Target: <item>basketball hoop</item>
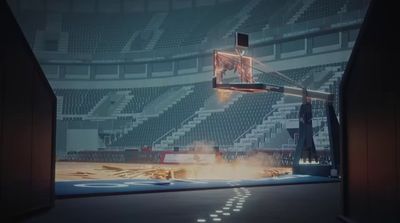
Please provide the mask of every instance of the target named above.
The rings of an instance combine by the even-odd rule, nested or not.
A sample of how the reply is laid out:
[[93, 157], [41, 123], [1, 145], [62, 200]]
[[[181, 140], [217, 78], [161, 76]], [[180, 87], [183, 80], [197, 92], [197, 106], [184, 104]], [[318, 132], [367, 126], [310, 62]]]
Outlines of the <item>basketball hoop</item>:
[[236, 48], [235, 50], [239, 57], [245, 56], [246, 52], [246, 49]]

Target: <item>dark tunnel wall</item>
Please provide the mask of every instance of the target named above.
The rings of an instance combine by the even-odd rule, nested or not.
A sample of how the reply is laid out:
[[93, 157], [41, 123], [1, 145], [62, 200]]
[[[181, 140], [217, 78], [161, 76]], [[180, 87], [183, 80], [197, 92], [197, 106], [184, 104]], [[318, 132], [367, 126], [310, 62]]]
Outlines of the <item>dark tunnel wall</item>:
[[55, 96], [31, 50], [5, 2], [0, 0], [0, 20], [1, 26], [0, 47], [0, 104], [1, 108], [0, 117], [0, 198], [2, 217], [25, 214], [31, 211], [50, 206], [53, 202], [54, 186], [54, 160], [56, 100]]
[[341, 111], [342, 115], [343, 189], [343, 200], [344, 216], [348, 218], [349, 222], [400, 222], [400, 186], [400, 104], [399, 59], [399, 42], [397, 26], [394, 21], [398, 21], [398, 13], [390, 9], [398, 9], [392, 1], [372, 1], [352, 54], [342, 82]]

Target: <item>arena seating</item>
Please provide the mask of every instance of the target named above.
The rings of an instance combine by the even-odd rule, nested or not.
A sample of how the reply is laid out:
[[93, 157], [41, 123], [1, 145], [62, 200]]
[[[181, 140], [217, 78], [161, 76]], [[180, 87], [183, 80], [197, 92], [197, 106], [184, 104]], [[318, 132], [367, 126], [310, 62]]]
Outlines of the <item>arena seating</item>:
[[[122, 129], [126, 126], [133, 121], [134, 118], [130, 116], [125, 116], [127, 117], [117, 117], [117, 119], [112, 119], [99, 121], [97, 122], [98, 126], [95, 127], [98, 127], [100, 133], [108, 131], [109, 132], [115, 129]], [[86, 121], [89, 122], [91, 121]]]
[[[243, 135], [241, 139], [235, 142], [234, 147], [238, 149], [253, 147], [257, 145], [266, 148], [281, 148], [282, 146], [292, 148], [295, 143], [286, 130], [285, 124], [287, 119], [298, 119], [298, 115], [301, 99], [293, 97], [286, 97], [280, 100], [273, 106], [276, 110], [272, 113], [256, 126]], [[334, 83], [340, 82], [340, 78], [346, 63], [338, 63], [320, 66], [308, 67], [300, 69], [282, 71], [282, 73], [304, 84], [312, 89], [317, 89], [334, 93], [336, 98], [333, 105], [337, 105], [338, 95], [337, 97], [338, 90]], [[327, 141], [325, 120], [326, 114], [324, 103], [322, 101], [314, 100], [312, 101], [313, 109], [313, 116], [316, 120], [315, 122], [314, 131], [317, 135], [318, 145], [317, 145], [319, 149], [324, 149], [330, 143]], [[284, 82], [270, 75], [259, 75], [258, 80], [259, 81], [275, 84], [284, 85], [286, 84]], [[321, 78], [321, 74], [324, 78], [324, 82], [309, 82], [313, 80], [315, 75]]]
[[[306, 67], [302, 68], [283, 71], [279, 71], [281, 73], [292, 79], [296, 81], [302, 82], [304, 78], [308, 75], [311, 70], [316, 69], [322, 69], [318, 67]], [[259, 82], [271, 84], [280, 85], [291, 85], [291, 83], [287, 83], [289, 82], [283, 80], [273, 73], [269, 73], [265, 74], [259, 74], [257, 80]]]
[[[105, 73], [99, 72], [104, 66], [101, 62], [112, 63], [119, 63], [120, 58], [101, 56], [108, 55], [118, 55], [127, 60], [112, 74], [118, 74], [113, 79], [171, 78], [168, 76], [193, 75], [200, 70], [206, 71], [204, 66], [212, 61], [210, 55], [193, 56], [189, 54], [209, 52], [205, 45], [198, 45], [209, 40], [212, 47], [218, 49], [218, 45], [213, 45], [212, 39], [225, 34], [218, 32], [218, 28], [225, 25], [227, 30], [234, 30], [249, 33], [262, 31], [271, 21], [280, 19], [273, 18], [283, 7], [289, 5], [290, 1], [261, 0], [248, 14], [241, 25], [235, 16], [250, 1], [238, 1], [237, 5], [229, 1], [220, 1], [215, 5], [172, 10], [161, 13], [165, 16], [159, 22], [157, 28], [161, 37], [153, 42], [155, 51], [143, 52], [143, 60], [129, 60], [130, 53], [135, 56], [144, 51], [153, 34], [151, 29], [144, 30], [157, 12], [130, 13], [85, 13], [59, 12], [62, 18], [60, 31], [68, 34], [68, 53], [56, 52], [67, 60], [60, 63], [44, 61], [53, 65], [58, 75], [49, 81], [79, 81], [68, 76], [69, 60], [74, 61], [76, 55], [88, 55], [88, 61], [77, 58], [78, 63], [89, 63], [92, 69], [85, 69], [86, 81], [107, 81], [98, 77]], [[58, 119], [69, 123], [68, 128], [81, 128], [88, 127], [99, 130], [99, 138], [106, 136], [111, 138], [107, 146], [114, 147], [138, 147], [146, 145], [151, 146], [154, 141], [168, 133], [173, 128], [178, 129], [183, 126], [182, 122], [193, 115], [203, 107], [205, 102], [213, 93], [209, 82], [200, 84], [190, 83], [195, 86], [194, 91], [155, 117], [144, 117], [137, 126], [133, 125], [139, 118], [140, 114], [147, 105], [167, 92], [171, 87], [95, 89], [55, 89], [55, 93], [60, 99], [60, 111]], [[222, 146], [231, 146], [244, 137], [246, 131], [263, 122], [266, 114], [272, 110], [281, 97], [278, 93], [245, 94], [222, 112], [214, 112], [185, 133], [166, 146], [188, 146], [197, 141], [205, 141]], [[365, 7], [367, 0], [315, 0], [294, 23], [300, 23], [320, 19], [343, 12], [351, 12]], [[118, 111], [103, 120], [89, 117], [98, 106], [104, 97], [118, 91], [128, 91]], [[46, 29], [46, 13], [30, 12], [19, 17], [28, 40], [34, 47], [37, 33]], [[285, 128], [283, 119], [297, 119], [299, 106], [295, 106], [291, 111], [281, 116], [276, 125], [264, 133], [270, 136], [270, 145], [275, 148], [289, 142], [286, 135], [280, 134]], [[328, 65], [281, 71], [286, 75], [301, 83], [312, 73], [323, 69]], [[288, 59], [297, 59], [278, 55], [286, 52], [280, 42], [276, 45], [249, 38], [256, 44], [250, 46], [260, 47], [265, 52], [270, 49], [276, 49], [273, 53], [273, 60]], [[260, 74], [256, 76], [257, 81], [280, 85], [291, 85], [270, 74]], [[338, 91], [340, 78], [332, 81], [325, 90], [335, 94], [334, 108], [338, 113]], [[313, 116], [317, 118], [326, 116], [322, 102], [313, 101]], [[271, 36], [279, 38], [285, 34], [285, 28], [302, 28], [304, 24], [295, 24], [282, 27], [281, 33], [272, 33], [272, 30], [265, 30], [264, 34], [271, 31]], [[304, 56], [314, 53], [316, 39], [310, 39], [313, 43]], [[172, 56], [163, 61], [163, 54], [156, 58], [158, 52], [170, 52]], [[315, 127], [315, 132], [325, 132], [324, 124]], [[285, 19], [300, 9], [293, 7], [291, 12], [285, 15]], [[127, 51], [137, 50], [141, 52], [121, 52], [127, 46], [131, 46]], [[182, 50], [182, 55], [177, 55], [180, 49], [193, 49], [187, 52]], [[343, 38], [345, 42], [340, 46], [349, 49], [350, 45], [345, 46], [346, 38]], [[302, 38], [299, 45], [304, 48], [304, 42]], [[347, 30], [343, 30], [343, 37], [347, 36]], [[345, 48], [336, 48], [332, 51], [339, 51]], [[321, 53], [330, 53], [330, 49]]]
[[265, 94], [261, 93], [259, 94], [246, 94], [223, 112], [218, 112], [214, 113], [208, 118], [199, 124], [184, 136], [179, 139], [175, 144], [185, 146], [191, 144], [196, 141], [206, 141], [218, 145], [231, 145], [234, 140], [247, 129], [261, 120], [262, 120], [263, 116], [271, 110], [271, 105], [281, 96], [277, 93]]
[[311, 5], [298, 19], [296, 22], [298, 23], [310, 20], [312, 20], [329, 16], [337, 14], [345, 5], [346, 0], [337, 0], [333, 1], [331, 0], [315, 0]]
[[206, 36], [208, 31], [211, 29], [223, 19], [231, 17], [244, 3], [235, 4], [223, 3], [214, 7], [212, 6], [204, 6], [191, 9], [185, 9], [177, 10], [169, 14], [161, 27], [164, 31], [160, 39], [154, 48], [167, 48], [191, 45], [199, 44]]
[[241, 32], [251, 33], [252, 32], [258, 32], [262, 30], [269, 22], [270, 17], [285, 4], [288, 0], [275, 1], [273, 0], [263, 0], [251, 11], [250, 16], [243, 24], [241, 24], [237, 30]]
[[137, 14], [99, 14], [77, 13], [71, 13], [69, 14], [63, 14], [63, 21], [62, 30], [69, 34], [68, 52], [72, 54], [82, 54], [86, 53], [90, 54], [110, 52], [120, 52], [131, 36], [133, 35], [134, 31], [142, 29], [146, 24], [152, 15], [143, 13]]
[[194, 30], [187, 35], [181, 45], [183, 46], [199, 44], [205, 39], [207, 34], [215, 25], [219, 23], [223, 20], [230, 17], [242, 7], [243, 3], [235, 4], [231, 4], [221, 4], [217, 6], [213, 7], [213, 9], [209, 10], [204, 10], [205, 13], [201, 13], [203, 18], [198, 21]]
[[209, 97], [212, 92], [211, 86], [208, 82], [203, 84], [197, 84], [194, 89], [194, 92], [190, 94], [181, 100], [176, 104], [163, 113], [157, 117], [150, 118], [146, 121], [138, 126], [134, 128], [111, 144], [113, 146], [150, 146], [158, 138], [170, 130], [179, 126], [181, 122], [198, 110], [203, 106], [205, 100]]
[[169, 88], [165, 87], [155, 87], [153, 88], [139, 88], [131, 89], [131, 95], [133, 95], [133, 97], [122, 111], [121, 113], [140, 113], [145, 105], [147, 104], [159, 96], [163, 93]]
[[74, 54], [89, 53], [94, 54], [96, 46], [100, 40], [101, 36], [102, 22], [106, 22], [100, 17], [98, 18], [92, 15], [88, 14], [72, 14], [70, 15], [65, 15], [63, 19], [63, 25], [62, 27], [63, 31], [68, 32], [69, 39], [68, 50], [69, 54]]
[[[234, 140], [238, 137], [250, 127], [261, 122], [266, 114], [272, 110], [272, 107], [281, 96], [279, 93], [262, 93], [260, 94], [246, 94], [223, 112], [218, 112], [214, 113], [208, 118], [176, 141], [175, 144], [181, 146], [191, 145], [194, 141], [206, 141], [219, 145], [232, 145]], [[282, 73], [295, 80], [300, 81], [309, 74], [309, 71], [317, 67], [307, 67], [305, 68], [283, 71]], [[289, 84], [270, 74], [259, 74], [257, 81], [262, 82], [281, 85]]]
[[[34, 46], [35, 36], [36, 38], [36, 32], [40, 30], [44, 30], [45, 29], [46, 21], [46, 15], [40, 12], [25, 12], [27, 13], [23, 13], [18, 17], [17, 17], [19, 24], [23, 25], [22, 26], [22, 29], [25, 36], [31, 46]], [[36, 18], [34, 19], [31, 18]]]
[[146, 13], [136, 14], [123, 14], [118, 16], [114, 15], [110, 16], [106, 24], [104, 24], [104, 29], [102, 33], [100, 42], [96, 48], [96, 52], [116, 52], [114, 51], [120, 52], [125, 45], [128, 41], [135, 31], [143, 29], [143, 28], [150, 19], [152, 14]]
[[[262, 93], [258, 94], [245, 94], [223, 112], [216, 112], [174, 142], [174, 145], [183, 146], [187, 146], [192, 144], [197, 141], [206, 141], [214, 143], [218, 145], [232, 145], [234, 140], [242, 134], [253, 125], [261, 123], [267, 113], [272, 110], [272, 106], [281, 98], [281, 94], [275, 93]], [[132, 129], [110, 144], [117, 147], [150, 145], [157, 139], [173, 128], [179, 128], [183, 120], [192, 115], [202, 107], [206, 99], [210, 96], [213, 91], [208, 82], [196, 84], [193, 92], [174, 105], [166, 111], [157, 117], [152, 117]], [[70, 115], [87, 115], [96, 104], [106, 95], [111, 91], [122, 90], [127, 90], [131, 91], [132, 98], [122, 111], [121, 114], [127, 114], [140, 113], [146, 105], [170, 89], [172, 87], [154, 87], [150, 88], [118, 89], [93, 89], [89, 90], [71, 89], [56, 89], [57, 96], [63, 97], [63, 114]], [[297, 81], [301, 82], [313, 73], [324, 69], [328, 66], [338, 67], [339, 70], [343, 70], [345, 63], [308, 67], [297, 69], [282, 71], [280, 72]], [[124, 129], [128, 123], [132, 122], [132, 117], [120, 117], [115, 120], [103, 122], [98, 125], [99, 131], [106, 130]], [[259, 74], [256, 81], [280, 85], [287, 85], [288, 83], [271, 74]], [[313, 101], [313, 117], [325, 117], [325, 110], [321, 101]], [[337, 111], [338, 102], [337, 97], [339, 78], [330, 84], [328, 91], [336, 94], [335, 107]], [[291, 119], [297, 119], [299, 106], [297, 106], [289, 113], [282, 118]], [[64, 120], [75, 120], [78, 118], [64, 118]], [[287, 139], [280, 142], [282, 144], [287, 143]]]
[[[79, 57], [101, 59], [110, 59], [115, 58], [115, 53], [128, 52], [132, 50], [144, 50], [154, 34], [151, 30], [147, 32], [142, 32], [155, 13], [69, 13], [61, 13], [61, 32], [66, 35], [62, 47], [67, 47], [68, 57]], [[229, 26], [234, 27], [238, 25], [236, 20], [226, 24], [228, 18], [233, 18], [247, 2], [239, 1], [238, 3], [222, 2], [214, 6], [203, 6], [187, 9], [182, 9], [170, 11], [160, 27], [161, 38], [154, 40], [155, 49], [173, 48], [178, 52], [180, 46], [192, 46], [197, 47], [208, 40], [212, 41], [224, 33], [217, 33], [223, 27], [229, 30]], [[250, 13], [248, 18], [236, 30], [250, 33], [261, 31], [272, 20], [282, 20], [277, 13], [282, 7], [286, 6], [288, 1], [266, 1], [262, 0]], [[350, 12], [365, 7], [365, 0], [348, 1], [344, 0], [335, 1], [317, 0], [297, 19], [297, 23], [337, 14], [340, 10]], [[46, 14], [38, 12], [22, 13], [18, 19], [31, 46], [36, 46], [40, 51], [43, 43], [35, 44], [35, 41], [42, 41], [42, 37], [36, 38], [37, 31], [44, 31], [46, 27]]]
[[347, 11], [351, 11], [358, 10], [364, 7], [366, 3], [369, 0], [351, 0], [347, 1]]
[[[181, 46], [197, 46], [209, 39], [217, 39], [227, 33], [218, 33], [222, 28], [229, 30], [239, 25], [235, 30], [249, 33], [262, 31], [271, 20], [280, 21], [278, 25], [282, 25], [283, 21], [300, 9], [295, 8], [288, 16], [277, 13], [289, 4], [288, 0], [279, 1], [269, 0], [261, 0], [255, 8], [250, 11], [249, 16], [242, 24], [236, 24], [241, 21], [233, 18], [249, 1], [237, 1], [233, 4], [229, 1], [212, 6], [201, 6], [190, 8], [173, 10], [168, 12], [160, 27], [161, 37], [155, 43], [155, 49], [166, 48], [175, 48]], [[67, 33], [68, 49], [69, 56], [84, 55], [101, 59], [102, 55], [107, 58], [114, 53], [120, 53], [125, 46], [131, 47], [124, 52], [132, 50], [144, 50], [154, 33], [150, 30], [143, 32], [155, 13], [151, 12], [121, 13], [100, 13], [62, 12], [61, 17], [61, 32]], [[367, 0], [340, 0], [336, 1], [324, 0], [316, 0], [310, 6], [295, 22], [299, 23], [334, 15], [340, 12], [349, 12], [365, 8]], [[46, 27], [46, 14], [41, 12], [27, 12], [17, 16], [19, 21], [30, 44], [34, 46], [37, 31], [44, 31]]]
[[181, 45], [181, 44], [190, 33], [194, 31], [196, 26], [196, 22], [200, 22], [204, 15], [202, 10], [198, 9], [182, 9], [168, 15], [161, 28], [164, 30], [164, 31], [160, 39], [154, 48], [162, 48], [177, 47]]
[[94, 106], [105, 96], [112, 91], [131, 91], [132, 98], [129, 102], [120, 113], [130, 114], [135, 113], [140, 113], [146, 104], [147, 104], [159, 96], [166, 91], [169, 87], [155, 87], [153, 88], [145, 88], [123, 89], [93, 89], [89, 90], [83, 89], [55, 89], [56, 95], [63, 97], [63, 105], [62, 114], [67, 115], [87, 115]]
[[104, 89], [93, 89], [89, 90], [83, 89], [56, 89], [55, 92], [57, 96], [63, 96], [63, 114], [71, 114], [76, 115], [80, 114], [81, 115], [88, 114], [91, 109], [99, 102], [101, 98], [105, 96], [110, 90]]

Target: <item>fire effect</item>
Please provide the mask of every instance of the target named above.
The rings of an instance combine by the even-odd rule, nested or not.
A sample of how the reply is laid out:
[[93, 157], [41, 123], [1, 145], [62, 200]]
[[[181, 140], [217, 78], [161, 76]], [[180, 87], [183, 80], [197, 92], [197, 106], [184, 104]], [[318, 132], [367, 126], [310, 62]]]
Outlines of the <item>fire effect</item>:
[[215, 51], [214, 56], [214, 76], [216, 77], [217, 83], [222, 83], [224, 78], [229, 72], [234, 74], [237, 73], [239, 77], [240, 82], [249, 83], [253, 83], [252, 62], [252, 58], [245, 56], [240, 56], [236, 54], [227, 53], [223, 52]]
[[156, 179], [209, 180], [231, 180], [254, 179], [273, 177], [287, 174], [291, 174], [291, 167], [277, 167], [273, 166], [273, 160], [272, 156], [264, 153], [256, 153], [244, 156], [238, 156], [233, 159], [224, 159], [221, 153], [214, 151], [212, 144], [198, 142], [193, 145], [194, 150], [175, 153], [178, 154], [186, 154], [195, 156], [198, 155], [214, 155], [215, 159], [207, 163], [196, 163], [196, 158], [189, 164], [186, 159], [183, 164], [178, 161], [173, 164], [162, 163], [158, 164], [120, 163], [100, 163], [78, 162], [56, 162], [56, 181], [77, 180], [92, 180], [115, 179]]

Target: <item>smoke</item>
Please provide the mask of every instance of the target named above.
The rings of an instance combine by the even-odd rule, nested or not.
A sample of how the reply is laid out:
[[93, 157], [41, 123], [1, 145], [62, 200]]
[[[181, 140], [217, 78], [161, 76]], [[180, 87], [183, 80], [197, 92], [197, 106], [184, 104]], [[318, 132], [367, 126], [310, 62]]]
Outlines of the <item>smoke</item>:
[[215, 146], [213, 142], [211, 141], [194, 141], [189, 147], [189, 148], [193, 148], [194, 151], [198, 153], [213, 153], [214, 151], [214, 146]]
[[245, 158], [238, 158], [240, 159], [230, 162], [225, 160], [219, 161], [213, 164], [201, 165], [197, 165], [187, 168], [186, 178], [191, 179], [217, 179], [232, 180], [249, 179], [262, 178], [267, 176], [266, 170], [270, 168], [268, 157], [263, 154], [256, 154]]
[[249, 154], [232, 152], [223, 152], [222, 155], [214, 151], [214, 143], [203, 141], [194, 143], [190, 146], [194, 150], [187, 152], [193, 154], [217, 154], [215, 160], [212, 159], [208, 162], [203, 162], [196, 164], [182, 164], [174, 165], [170, 164], [142, 163], [103, 163], [81, 162], [56, 162], [56, 181], [70, 180], [131, 179], [168, 179], [215, 180], [230, 180], [253, 179], [272, 177], [291, 173], [291, 168], [283, 167], [277, 167], [274, 165], [275, 161], [271, 155], [260, 152], [253, 152]]
[[[227, 159], [217, 159], [215, 163], [213, 163], [202, 165], [193, 165], [185, 167], [185, 178], [188, 179], [199, 179], [197, 180], [206, 179], [231, 180], [254, 179], [277, 176], [290, 173], [290, 169], [286, 168], [273, 167], [273, 157], [265, 153], [257, 152], [259, 153], [244, 154], [240, 155], [233, 153], [229, 154], [237, 158], [231, 160]], [[214, 152], [213, 145], [197, 142], [193, 145], [200, 150], [195, 149], [195, 153]]]

